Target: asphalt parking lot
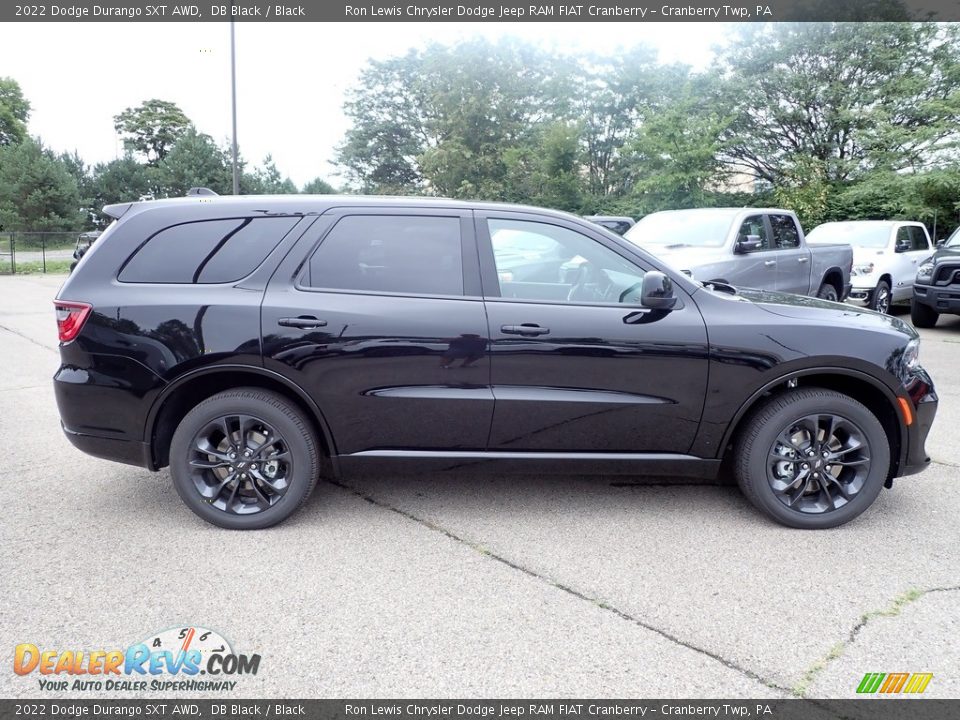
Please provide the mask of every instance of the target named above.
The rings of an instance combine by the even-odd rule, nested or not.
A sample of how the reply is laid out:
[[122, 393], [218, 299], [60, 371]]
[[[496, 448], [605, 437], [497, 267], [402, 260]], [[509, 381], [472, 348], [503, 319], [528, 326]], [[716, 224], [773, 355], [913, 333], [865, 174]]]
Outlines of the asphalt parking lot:
[[206, 525], [182, 504], [166, 475], [96, 460], [73, 449], [61, 434], [50, 379], [59, 361], [51, 302], [62, 276], [0, 277], [0, 435], [3, 439], [4, 520], [0, 527], [0, 593], [7, 601], [0, 615], [1, 697], [42, 697], [35, 675], [20, 678], [10, 671], [15, 645], [27, 642], [58, 650], [124, 647], [166, 627], [197, 625], [218, 630], [240, 651], [262, 654], [259, 674], [239, 678], [235, 697], [851, 697], [866, 672], [932, 672], [925, 696], [960, 697], [960, 444], [960, 318], [943, 317], [936, 329], [922, 332], [921, 360], [936, 380], [942, 403], [927, 447], [934, 461], [926, 473], [899, 481], [857, 520], [836, 530], [807, 532], [785, 529], [762, 518], [733, 487], [670, 485], [586, 477], [386, 477], [344, 485], [321, 482], [306, 507], [279, 528], [241, 534]]

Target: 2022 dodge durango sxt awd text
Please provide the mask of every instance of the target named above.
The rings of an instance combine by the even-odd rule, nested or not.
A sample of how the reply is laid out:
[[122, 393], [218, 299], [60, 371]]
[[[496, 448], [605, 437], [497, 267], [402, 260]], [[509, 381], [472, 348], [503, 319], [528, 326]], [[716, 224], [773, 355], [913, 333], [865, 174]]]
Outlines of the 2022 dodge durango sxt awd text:
[[73, 444], [89, 454], [156, 470], [168, 466], [177, 491], [192, 511], [220, 527], [264, 528], [285, 519], [305, 501], [320, 476], [478, 468], [492, 471], [561, 472], [712, 478], [729, 466], [749, 500], [770, 517], [792, 527], [826, 529], [861, 514], [894, 478], [920, 471], [929, 461], [923, 446], [938, 404], [932, 381], [918, 363], [918, 335], [900, 319], [820, 299], [697, 283], [631, 243], [575, 216], [535, 208], [442, 200], [315, 196], [199, 197], [114, 205], [104, 211], [116, 219], [68, 278], [55, 301], [62, 361], [54, 382], [63, 428]]

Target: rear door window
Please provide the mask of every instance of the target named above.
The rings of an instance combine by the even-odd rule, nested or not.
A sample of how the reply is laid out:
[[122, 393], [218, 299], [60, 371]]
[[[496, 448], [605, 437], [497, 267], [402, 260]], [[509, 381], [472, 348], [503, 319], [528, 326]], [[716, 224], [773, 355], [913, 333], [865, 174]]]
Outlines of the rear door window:
[[169, 227], [155, 234], [136, 250], [121, 270], [118, 278], [121, 282], [138, 283], [220, 283], [237, 281], [248, 275], [259, 266], [300, 219], [296, 217], [273, 218], [240, 218], [192, 222]]
[[319, 245], [311, 257], [304, 283], [312, 288], [412, 295], [445, 295], [462, 296], [464, 292], [460, 219], [456, 217], [397, 215], [352, 215], [341, 218]]
[[800, 236], [794, 219], [788, 215], [769, 215], [773, 237], [773, 249], [794, 249], [800, 247]]

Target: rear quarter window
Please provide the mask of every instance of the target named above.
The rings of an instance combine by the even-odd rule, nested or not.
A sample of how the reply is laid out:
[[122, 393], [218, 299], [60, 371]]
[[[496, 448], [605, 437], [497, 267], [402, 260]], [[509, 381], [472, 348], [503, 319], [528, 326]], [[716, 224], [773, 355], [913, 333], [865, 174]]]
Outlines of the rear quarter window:
[[157, 283], [202, 284], [232, 282], [242, 279], [259, 266], [300, 219], [297, 217], [240, 218], [191, 222], [168, 227], [153, 235], [134, 252], [121, 269], [118, 278], [121, 282], [136, 283]]

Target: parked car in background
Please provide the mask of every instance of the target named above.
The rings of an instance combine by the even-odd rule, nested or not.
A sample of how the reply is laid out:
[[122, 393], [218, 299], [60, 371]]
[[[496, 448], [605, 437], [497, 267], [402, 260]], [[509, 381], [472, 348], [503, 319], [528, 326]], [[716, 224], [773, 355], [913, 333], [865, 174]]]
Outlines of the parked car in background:
[[584, 216], [585, 219], [606, 228], [619, 235], [624, 235], [629, 229], [635, 225], [635, 220], [627, 216], [609, 216], [595, 215], [593, 216]]
[[910, 302], [918, 266], [929, 258], [933, 250], [927, 229], [922, 223], [909, 221], [847, 221], [825, 223], [816, 227], [806, 237], [810, 245], [842, 243], [852, 245], [854, 258], [851, 281], [852, 287], [847, 301], [884, 313], [888, 312], [892, 304]]
[[656, 212], [646, 216], [624, 235], [628, 240], [702, 282], [716, 281], [740, 287], [748, 287], [814, 296], [833, 301], [844, 299], [849, 289], [850, 275], [854, 255], [848, 244], [807, 246], [801, 226], [794, 212], [780, 209], [744, 208], [712, 208]]
[[73, 445], [92, 455], [157, 470], [169, 465], [174, 487], [193, 512], [216, 526], [257, 529], [279, 523], [303, 504], [319, 477], [470, 468], [501, 472], [554, 472], [714, 478], [728, 462], [750, 502], [777, 522], [800, 528], [833, 528], [861, 514], [895, 478], [921, 471], [930, 461], [923, 446], [938, 405], [932, 382], [919, 363], [919, 335], [905, 321], [860, 309], [794, 295], [698, 284], [641, 249], [575, 216], [536, 208], [435, 198], [294, 196], [184, 198], [107, 206], [103, 213], [117, 219], [60, 289], [55, 304], [62, 362], [53, 380], [63, 428]]
[[83, 256], [90, 248], [96, 240], [101, 235], [100, 231], [84, 232], [78, 236], [73, 254], [74, 261], [71, 264], [69, 270], [72, 272]]
[[920, 264], [915, 280], [911, 308], [911, 318], [915, 326], [923, 328], [933, 327], [938, 321], [940, 314], [949, 314], [960, 315], [960, 227], [949, 236], [945, 242], [939, 243], [937, 251], [927, 260]]

